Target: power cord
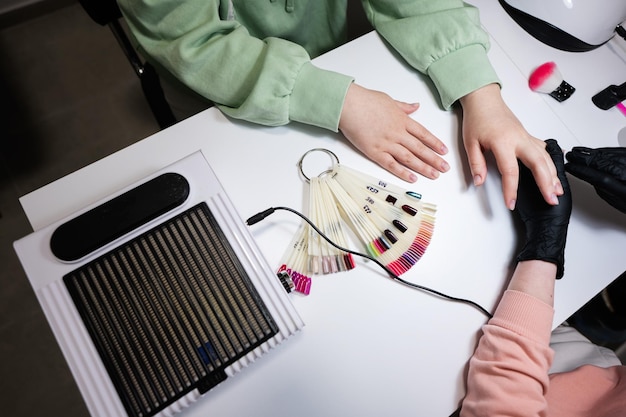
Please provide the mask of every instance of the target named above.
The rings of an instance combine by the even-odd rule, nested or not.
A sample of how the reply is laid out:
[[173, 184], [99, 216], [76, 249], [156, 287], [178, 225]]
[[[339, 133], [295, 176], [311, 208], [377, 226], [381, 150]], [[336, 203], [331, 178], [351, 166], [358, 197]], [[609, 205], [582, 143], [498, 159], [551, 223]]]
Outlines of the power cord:
[[492, 318], [492, 314], [482, 306], [472, 300], [451, 296], [436, 290], [402, 279], [385, 265], [375, 258], [369, 255], [341, 247], [334, 242], [321, 231], [317, 227], [310, 219], [303, 214], [295, 210], [288, 207], [272, 207], [254, 215], [245, 222], [249, 226], [256, 224], [275, 212], [277, 210], [284, 210], [295, 214], [305, 221], [325, 240], [334, 247], [344, 252], [367, 259], [374, 262], [384, 270], [394, 280], [406, 286], [424, 291], [454, 302], [458, 302], [468, 304], [474, 307], [483, 313], [487, 318]]

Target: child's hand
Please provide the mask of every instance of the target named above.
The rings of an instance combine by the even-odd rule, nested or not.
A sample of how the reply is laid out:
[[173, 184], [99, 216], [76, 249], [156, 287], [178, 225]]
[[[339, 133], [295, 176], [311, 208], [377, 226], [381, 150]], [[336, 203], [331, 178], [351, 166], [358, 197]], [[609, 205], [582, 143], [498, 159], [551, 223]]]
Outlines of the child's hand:
[[463, 139], [475, 185], [484, 184], [487, 172], [484, 152], [489, 151], [494, 155], [502, 180], [503, 197], [507, 207], [513, 211], [517, 200], [517, 191], [519, 178], [518, 161], [530, 169], [545, 201], [553, 205], [557, 203], [558, 196], [562, 194], [562, 188], [552, 161], [544, 150], [546, 144], [541, 140], [530, 135], [501, 98], [499, 85], [490, 84], [460, 98], [463, 109]]
[[405, 103], [394, 100], [386, 94], [365, 88], [353, 83], [348, 90], [340, 120], [339, 129], [352, 144], [369, 158], [393, 174], [408, 182], [415, 182], [417, 179], [416, 172], [430, 179], [438, 178], [439, 174], [448, 171], [449, 164], [439, 156], [447, 153], [447, 148], [440, 140], [420, 124], [408, 116], [418, 109], [419, 105]]

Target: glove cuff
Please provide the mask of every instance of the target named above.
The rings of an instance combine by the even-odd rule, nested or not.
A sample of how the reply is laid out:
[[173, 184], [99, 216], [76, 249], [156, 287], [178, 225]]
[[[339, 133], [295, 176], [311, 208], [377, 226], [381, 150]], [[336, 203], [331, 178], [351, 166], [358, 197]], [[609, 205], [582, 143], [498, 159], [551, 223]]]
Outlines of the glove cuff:
[[518, 263], [522, 261], [533, 260], [539, 260], [552, 263], [556, 265], [557, 269], [556, 276], [557, 281], [562, 278], [564, 274], [564, 257], [562, 254], [560, 258], [556, 258], [547, 256], [543, 256], [539, 254], [534, 253], [531, 251], [522, 250], [516, 259]]
[[[565, 245], [567, 234], [567, 222], [564, 227], [560, 228], [560, 232], [554, 229], [552, 234], [544, 234], [539, 238], [531, 238], [527, 237], [526, 243], [516, 258], [517, 262], [529, 260], [541, 260], [555, 264], [557, 268], [556, 279], [561, 279], [564, 274], [564, 259]], [[528, 231], [532, 234], [531, 230]]]

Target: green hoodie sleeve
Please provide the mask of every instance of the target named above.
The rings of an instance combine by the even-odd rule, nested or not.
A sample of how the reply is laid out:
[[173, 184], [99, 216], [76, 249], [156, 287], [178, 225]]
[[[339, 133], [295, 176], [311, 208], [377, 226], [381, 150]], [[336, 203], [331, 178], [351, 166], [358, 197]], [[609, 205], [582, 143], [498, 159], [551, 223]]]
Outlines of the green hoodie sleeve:
[[459, 0], [362, 0], [367, 16], [374, 27], [411, 66], [430, 77], [439, 93], [443, 107], [447, 109], [460, 98], [473, 91], [488, 84], [500, 82], [488, 59], [489, 38], [480, 25], [478, 9]]
[[247, 29], [236, 21], [224, 19], [220, 14], [223, 2], [216, 0], [118, 0], [120, 7], [137, 42], [150, 58], [196, 92], [215, 103], [229, 116], [265, 125], [282, 125], [294, 120], [336, 131], [346, 92], [353, 79], [348, 76], [314, 67], [305, 49], [298, 44], [277, 38], [258, 39], [250, 35]]

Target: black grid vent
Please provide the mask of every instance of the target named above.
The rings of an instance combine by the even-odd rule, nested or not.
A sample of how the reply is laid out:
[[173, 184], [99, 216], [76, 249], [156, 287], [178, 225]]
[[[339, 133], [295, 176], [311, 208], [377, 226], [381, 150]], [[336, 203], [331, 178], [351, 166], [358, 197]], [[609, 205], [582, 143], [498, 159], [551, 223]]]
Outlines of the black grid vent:
[[201, 203], [65, 276], [64, 281], [129, 415], [150, 417], [195, 388], [205, 392], [225, 378], [224, 368], [242, 357], [277, 333], [278, 329], [220, 228], [206, 204]]

